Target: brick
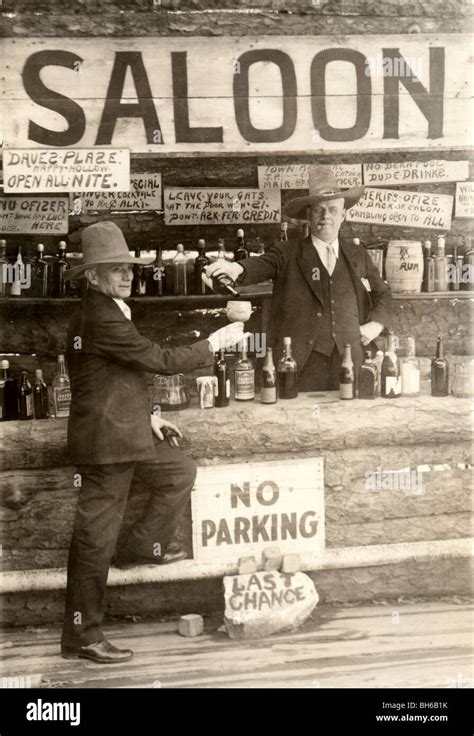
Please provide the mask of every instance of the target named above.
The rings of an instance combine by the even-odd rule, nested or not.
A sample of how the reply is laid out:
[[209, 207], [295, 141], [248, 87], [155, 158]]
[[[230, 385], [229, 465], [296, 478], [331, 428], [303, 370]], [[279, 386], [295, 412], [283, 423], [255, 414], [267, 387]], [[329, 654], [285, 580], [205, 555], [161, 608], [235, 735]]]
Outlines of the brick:
[[283, 556], [281, 571], [284, 573], [293, 573], [301, 571], [301, 558], [299, 554], [288, 553]]
[[263, 563], [263, 567], [265, 571], [276, 570], [280, 570], [281, 565], [283, 557], [279, 547], [275, 546], [264, 548], [262, 555]]
[[251, 556], [247, 556], [239, 559], [238, 566], [238, 574], [240, 575], [245, 574], [249, 574], [257, 571], [257, 563], [255, 557]]
[[203, 619], [201, 615], [195, 614], [188, 614], [180, 617], [178, 627], [178, 631], [181, 636], [190, 637], [195, 637], [200, 635], [203, 633], [204, 629]]

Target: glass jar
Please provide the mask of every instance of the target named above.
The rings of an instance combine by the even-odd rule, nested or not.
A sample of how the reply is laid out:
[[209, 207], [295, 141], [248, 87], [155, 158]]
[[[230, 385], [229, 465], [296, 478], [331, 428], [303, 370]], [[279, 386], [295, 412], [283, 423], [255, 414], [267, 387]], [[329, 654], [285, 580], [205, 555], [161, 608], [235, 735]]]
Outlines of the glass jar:
[[159, 411], [174, 411], [183, 409], [188, 407], [190, 402], [190, 395], [187, 387], [186, 376], [182, 373], [169, 375], [156, 374], [154, 378], [152, 404], [152, 409], [154, 413], [159, 413]]
[[463, 363], [456, 363], [454, 367], [454, 377], [452, 387], [452, 395], [459, 398], [474, 398], [474, 360]]

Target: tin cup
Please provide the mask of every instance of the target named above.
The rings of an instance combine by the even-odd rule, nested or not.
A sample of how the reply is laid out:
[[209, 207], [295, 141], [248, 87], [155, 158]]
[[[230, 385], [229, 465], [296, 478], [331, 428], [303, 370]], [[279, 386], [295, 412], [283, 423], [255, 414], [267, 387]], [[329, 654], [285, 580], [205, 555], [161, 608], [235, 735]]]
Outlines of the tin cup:
[[196, 378], [197, 388], [199, 398], [200, 408], [205, 409], [214, 407], [215, 395], [217, 391], [217, 377], [213, 376], [205, 376]]

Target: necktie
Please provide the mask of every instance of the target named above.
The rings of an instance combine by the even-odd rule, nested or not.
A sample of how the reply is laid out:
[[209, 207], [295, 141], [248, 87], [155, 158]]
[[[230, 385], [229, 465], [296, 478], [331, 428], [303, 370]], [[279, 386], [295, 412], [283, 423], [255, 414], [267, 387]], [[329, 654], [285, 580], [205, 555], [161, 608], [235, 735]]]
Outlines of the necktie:
[[332, 275], [336, 262], [336, 256], [332, 245], [328, 243], [327, 248], [327, 269], [329, 274]]

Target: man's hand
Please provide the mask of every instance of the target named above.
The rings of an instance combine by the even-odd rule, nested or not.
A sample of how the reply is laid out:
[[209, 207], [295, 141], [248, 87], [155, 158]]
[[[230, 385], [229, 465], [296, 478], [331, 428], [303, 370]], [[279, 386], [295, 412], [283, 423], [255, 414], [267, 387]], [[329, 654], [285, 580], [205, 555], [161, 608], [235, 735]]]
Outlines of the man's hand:
[[159, 416], [152, 414], [151, 419], [152, 430], [160, 440], [164, 440], [164, 434], [162, 430], [165, 429], [165, 434], [167, 435], [168, 441], [171, 446], [179, 446], [176, 437], [182, 438], [182, 434], [177, 426]]
[[217, 261], [205, 267], [205, 272], [208, 277], [212, 278], [224, 274], [228, 275], [235, 282], [244, 271], [244, 268], [239, 263], [226, 261], [223, 259], [218, 259]]
[[208, 340], [210, 344], [210, 349], [215, 353], [222, 349], [230, 349], [239, 343], [242, 339], [244, 335], [244, 324], [240, 321], [236, 321], [210, 334]]
[[365, 324], [360, 326], [361, 341], [364, 346], [368, 345], [371, 342], [380, 334], [383, 329], [383, 325], [379, 323], [374, 321], [370, 321]]

